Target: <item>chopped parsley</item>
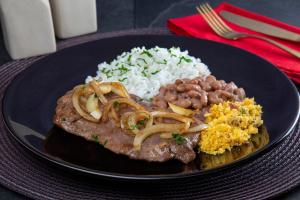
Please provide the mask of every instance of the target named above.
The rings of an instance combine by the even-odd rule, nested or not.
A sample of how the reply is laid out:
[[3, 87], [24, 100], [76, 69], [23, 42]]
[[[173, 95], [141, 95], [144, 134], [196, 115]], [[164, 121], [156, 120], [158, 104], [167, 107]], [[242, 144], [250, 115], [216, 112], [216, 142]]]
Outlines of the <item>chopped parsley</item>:
[[157, 70], [153, 72], [150, 74], [154, 75], [160, 72], [162, 70]]
[[103, 144], [103, 146], [106, 146], [108, 142], [108, 140], [106, 139]]
[[139, 120], [137, 123], [137, 125], [143, 126], [144, 124], [145, 126], [145, 124], [148, 119], [146, 118], [142, 120]]
[[146, 75], [145, 71], [140, 72], [142, 73], [144, 77], [147, 77], [147, 73]]
[[123, 63], [121, 66], [121, 68], [120, 66], [117, 70], [121, 71], [120, 72], [120, 76], [121, 76], [127, 73], [129, 70], [128, 68], [124, 67]]
[[145, 59], [141, 58], [137, 58], [137, 60], [141, 60], [146, 64], [148, 64]]
[[145, 71], [142, 71], [143, 76], [148, 77], [148, 76]]
[[132, 55], [129, 55], [127, 59], [127, 62], [130, 62], [131, 60]]
[[131, 125], [130, 128], [130, 130], [133, 130], [138, 129], [138, 126], [136, 125]]
[[66, 118], [64, 117], [60, 119], [62, 120], [61, 121], [65, 122], [66, 120]]
[[98, 98], [98, 96], [95, 92], [94, 94], [94, 98]]
[[153, 56], [149, 51], [145, 50], [139, 55], [147, 55], [149, 57], [153, 57]]
[[177, 133], [172, 133], [172, 138], [175, 140], [176, 144], [183, 144], [183, 143], [185, 140], [185, 138], [181, 135]]
[[112, 76], [112, 71], [108, 69], [104, 68], [100, 70], [101, 72], [107, 76], [107, 78], [113, 77]]
[[192, 60], [183, 56], [181, 56], [179, 62], [178, 61], [177, 65], [181, 64], [182, 60], [188, 63], [192, 62]]
[[92, 135], [92, 139], [96, 142], [100, 142], [99, 141], [98, 135]]
[[163, 62], [158, 62], [158, 61], [155, 63], [160, 64], [167, 64], [167, 60], [165, 59], [164, 58]]
[[125, 78], [119, 79], [120, 82], [124, 82], [127, 78], [126, 76]]
[[115, 108], [119, 108], [120, 104], [118, 101], [114, 101], [113, 104], [114, 109]]
[[148, 77], [147, 72], [146, 74], [146, 69], [147, 71], [149, 67], [147, 66], [145, 66], [142, 72], [140, 73], [142, 73], [144, 77]]
[[168, 49], [169, 54], [170, 52], [171, 57], [178, 57], [176, 55], [172, 53], [171, 49]]

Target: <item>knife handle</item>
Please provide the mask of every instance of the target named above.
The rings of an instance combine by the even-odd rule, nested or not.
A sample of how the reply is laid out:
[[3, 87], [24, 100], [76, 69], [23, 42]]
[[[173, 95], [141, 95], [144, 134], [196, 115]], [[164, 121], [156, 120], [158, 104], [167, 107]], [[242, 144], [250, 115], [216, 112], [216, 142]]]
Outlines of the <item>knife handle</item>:
[[260, 39], [270, 43], [285, 51], [298, 58], [300, 58], [300, 52], [297, 51], [291, 48], [286, 46], [271, 39], [261, 36], [249, 34], [245, 34], [244, 36], [246, 37], [250, 37]]

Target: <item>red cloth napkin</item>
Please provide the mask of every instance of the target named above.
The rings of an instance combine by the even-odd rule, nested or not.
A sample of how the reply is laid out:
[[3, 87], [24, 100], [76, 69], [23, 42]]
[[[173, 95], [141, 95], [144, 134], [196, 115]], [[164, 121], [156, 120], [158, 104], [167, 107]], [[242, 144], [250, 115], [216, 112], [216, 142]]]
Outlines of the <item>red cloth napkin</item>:
[[[228, 40], [221, 37], [216, 34], [209, 26], [199, 14], [189, 16], [180, 18], [170, 19], [168, 20], [167, 25], [170, 31], [178, 35], [184, 36], [188, 36], [205, 39], [228, 44], [248, 51], [261, 57], [267, 60], [272, 63], [284, 72], [289, 77], [296, 82], [300, 84], [300, 59], [295, 57], [272, 45], [264, 41], [252, 38], [246, 38], [235, 40]], [[234, 13], [257, 20], [277, 26], [296, 33], [300, 34], [300, 28], [294, 27], [289, 25], [272, 19], [258, 14], [253, 13], [226, 3], [223, 3], [214, 9], [218, 14], [221, 10], [225, 10]], [[226, 21], [227, 25], [228, 25], [233, 29], [237, 31], [248, 33], [252, 33], [258, 35], [262, 35], [270, 38], [288, 46], [296, 50], [300, 51], [300, 43], [284, 40], [269, 36], [256, 32], [247, 29]]]

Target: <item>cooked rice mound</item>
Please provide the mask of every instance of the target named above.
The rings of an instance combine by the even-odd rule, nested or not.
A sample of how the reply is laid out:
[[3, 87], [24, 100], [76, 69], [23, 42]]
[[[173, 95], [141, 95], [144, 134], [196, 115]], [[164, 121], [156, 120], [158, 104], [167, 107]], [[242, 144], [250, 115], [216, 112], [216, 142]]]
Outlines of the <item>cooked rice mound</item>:
[[99, 64], [96, 76], [88, 76], [86, 79], [86, 83], [94, 79], [106, 82], [120, 82], [125, 86], [129, 93], [136, 95], [145, 100], [149, 100], [158, 93], [160, 87], [169, 84], [174, 83], [176, 79], [180, 79], [187, 78], [192, 79], [199, 76], [206, 76], [210, 74], [208, 67], [198, 58], [189, 55], [188, 51], [183, 51], [179, 48], [171, 47], [170, 49], [157, 47], [147, 49], [143, 47], [132, 48], [130, 52], [125, 52], [109, 63], [104, 62]]
[[201, 136], [199, 142], [200, 151], [210, 154], [214, 155], [223, 153], [227, 150], [231, 150], [232, 147], [240, 145], [247, 143], [250, 138], [252, 134], [258, 134], [258, 127], [263, 124], [263, 120], [261, 119], [262, 111], [262, 107], [256, 104], [253, 98], [247, 98], [240, 102], [226, 102], [218, 104], [213, 105], [205, 116], [205, 120], [209, 127], [201, 132]]

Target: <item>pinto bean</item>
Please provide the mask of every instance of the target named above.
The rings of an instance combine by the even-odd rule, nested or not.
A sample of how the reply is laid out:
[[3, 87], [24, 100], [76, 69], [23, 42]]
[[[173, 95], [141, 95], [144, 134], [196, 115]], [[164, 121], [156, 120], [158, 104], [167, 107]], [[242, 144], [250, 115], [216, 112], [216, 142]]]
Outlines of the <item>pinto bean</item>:
[[166, 102], [162, 100], [160, 102], [159, 100], [156, 104], [158, 107], [163, 108], [167, 108], [168, 106]]
[[179, 98], [178, 100], [173, 103], [181, 107], [186, 108], [190, 107], [192, 103], [191, 100], [182, 98]]
[[193, 79], [189, 81], [186, 83], [197, 85], [199, 81], [197, 79]]
[[184, 93], [180, 93], [178, 94], [178, 98], [189, 98], [189, 96], [185, 91]]
[[203, 90], [208, 91], [212, 90], [211, 89], [211, 88], [210, 84], [204, 81], [200, 82], [199, 83], [199, 84]]
[[175, 82], [176, 85], [182, 84], [184, 82], [180, 79], [177, 79]]
[[185, 87], [184, 84], [179, 84], [178, 86], [177, 84], [176, 90], [179, 92], [184, 92], [185, 91]]
[[167, 88], [165, 87], [160, 87], [159, 92], [160, 93], [157, 95], [162, 96], [167, 92]]
[[217, 81], [215, 77], [211, 75], [208, 75], [205, 80], [207, 82], [211, 84], [212, 83], [216, 81]]
[[215, 94], [219, 96], [219, 98], [221, 98], [226, 101], [227, 100], [233, 100], [234, 96], [233, 94], [223, 90], [217, 90], [216, 89]]
[[246, 96], [245, 92], [243, 88], [238, 88], [234, 90], [234, 94], [238, 95], [237, 96], [237, 100], [239, 101], [242, 101], [245, 97]]
[[185, 90], [188, 91], [192, 90], [201, 91], [201, 87], [199, 85], [193, 84], [185, 84]]
[[196, 77], [195, 80], [198, 80], [198, 84], [201, 82], [205, 81], [206, 78], [202, 76], [200, 77]]
[[167, 102], [160, 98], [156, 97], [155, 96], [152, 102], [153, 105], [158, 107], [161, 108], [167, 108]]
[[176, 85], [174, 84], [169, 84], [165, 86], [167, 87], [166, 88], [169, 90], [176, 90]]
[[208, 95], [208, 99], [209, 103], [214, 104], [222, 103], [224, 100], [221, 98], [219, 96], [216, 92], [209, 92]]
[[219, 81], [222, 86], [222, 89], [224, 89], [227, 84], [226, 83], [224, 80], [221, 80]]
[[164, 97], [165, 100], [169, 102], [171, 101], [175, 101], [177, 98], [177, 93], [175, 92], [167, 91]]
[[222, 84], [218, 81], [213, 81], [215, 82], [211, 82], [210, 85], [213, 90], [218, 90], [222, 89]]
[[176, 90], [179, 92], [183, 92], [192, 90], [201, 91], [201, 87], [199, 85], [195, 84], [181, 83], [183, 84], [180, 84], [176, 86]]
[[191, 99], [192, 105], [192, 107], [196, 109], [201, 109], [203, 105], [202, 104], [200, 98], [193, 98]]
[[200, 92], [201, 96], [200, 100], [202, 105], [205, 106], [207, 105], [208, 101], [207, 92], [203, 91]]
[[231, 82], [227, 84], [226, 85], [224, 88], [224, 90], [230, 93], [233, 93], [236, 88], [237, 90], [237, 86], [232, 82]]
[[193, 90], [191, 90], [187, 92], [187, 95], [192, 98], [196, 97], [200, 97], [201, 95], [201, 93], [197, 91]]

